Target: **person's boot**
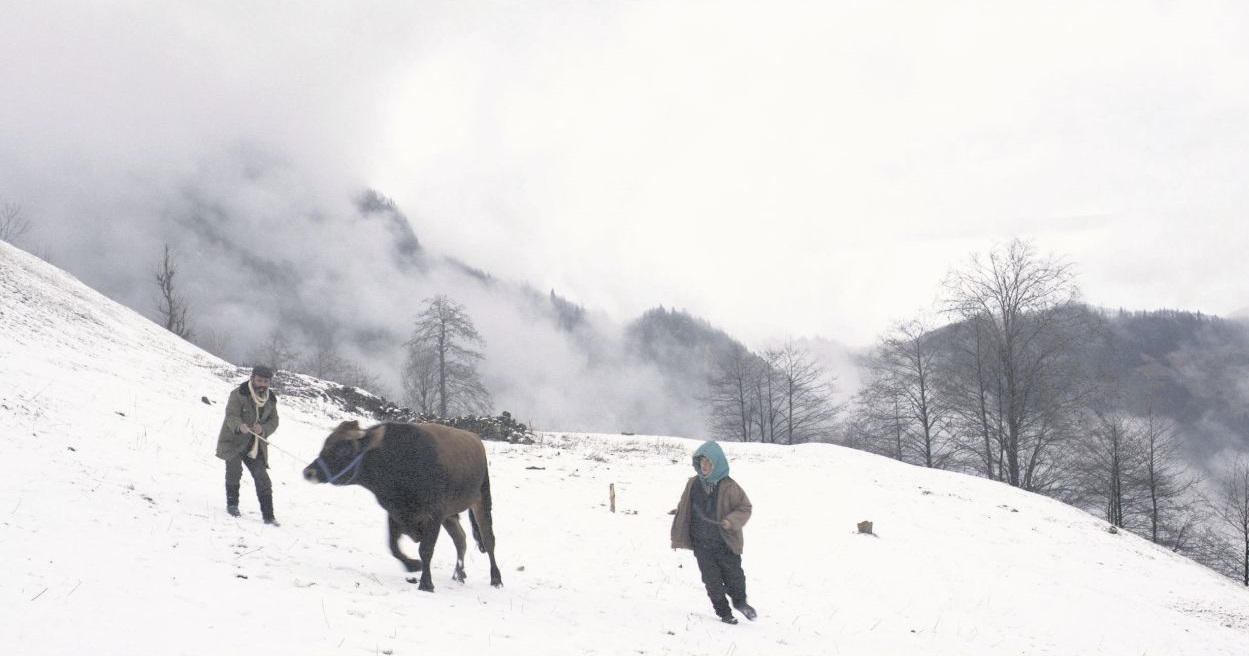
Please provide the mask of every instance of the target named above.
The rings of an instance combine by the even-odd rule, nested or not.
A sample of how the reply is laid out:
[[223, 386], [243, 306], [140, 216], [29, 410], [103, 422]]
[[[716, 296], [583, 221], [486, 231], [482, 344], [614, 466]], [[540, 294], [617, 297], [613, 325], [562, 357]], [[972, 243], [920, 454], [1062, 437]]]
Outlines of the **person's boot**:
[[744, 601], [738, 604], [734, 604], [734, 608], [738, 610], [747, 619], [751, 621], [755, 620], [757, 616], [755, 609]]
[[722, 595], [718, 599], [712, 599], [713, 609], [722, 622], [729, 624], [738, 624], [737, 620], [733, 615], [727, 600]]
[[227, 512], [231, 517], [240, 517], [239, 506], [239, 488], [237, 485], [233, 486], [226, 484]]
[[265, 524], [275, 526], [280, 526], [279, 522], [276, 519], [274, 514], [272, 496], [270, 495], [266, 495], [259, 498], [263, 519]]

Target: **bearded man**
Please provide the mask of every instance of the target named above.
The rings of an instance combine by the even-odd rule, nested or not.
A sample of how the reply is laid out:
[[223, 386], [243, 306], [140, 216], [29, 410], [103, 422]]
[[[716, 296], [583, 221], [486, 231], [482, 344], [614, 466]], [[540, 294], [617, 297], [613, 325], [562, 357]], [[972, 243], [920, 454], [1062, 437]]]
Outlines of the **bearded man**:
[[226, 498], [228, 515], [239, 517], [239, 490], [243, 467], [246, 466], [252, 477], [265, 525], [278, 526], [273, 507], [272, 486], [268, 473], [268, 441], [279, 425], [277, 395], [269, 389], [274, 370], [266, 366], [255, 366], [252, 371], [251, 377], [231, 392], [226, 405], [225, 417], [218, 438], [216, 456], [226, 461]]

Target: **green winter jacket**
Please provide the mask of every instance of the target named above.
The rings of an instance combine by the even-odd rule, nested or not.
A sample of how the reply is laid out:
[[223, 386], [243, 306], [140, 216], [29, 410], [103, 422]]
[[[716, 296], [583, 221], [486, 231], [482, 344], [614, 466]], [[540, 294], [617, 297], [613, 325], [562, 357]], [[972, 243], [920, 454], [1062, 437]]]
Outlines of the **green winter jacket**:
[[[247, 381], [232, 391], [227, 402], [224, 419], [219, 434], [216, 452], [216, 457], [227, 460], [244, 456], [250, 449], [254, 438], [251, 434], [238, 432], [241, 426], [250, 426], [258, 422], [262, 425], [262, 437], [268, 438], [278, 429], [279, 421], [277, 405], [277, 394], [270, 388], [268, 401], [261, 409], [259, 419]], [[260, 443], [257, 458], [268, 467], [267, 444], [263, 439]]]

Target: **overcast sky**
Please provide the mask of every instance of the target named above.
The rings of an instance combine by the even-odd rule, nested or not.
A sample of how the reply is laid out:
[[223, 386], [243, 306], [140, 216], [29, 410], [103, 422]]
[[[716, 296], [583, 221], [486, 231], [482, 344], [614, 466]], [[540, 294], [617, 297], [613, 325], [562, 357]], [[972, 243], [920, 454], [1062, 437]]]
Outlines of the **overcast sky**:
[[396, 200], [426, 247], [628, 320], [655, 304], [687, 309], [753, 344], [773, 336], [821, 335], [852, 345], [869, 345], [888, 325], [932, 305], [947, 270], [1005, 240], [1022, 236], [1073, 262], [1089, 303], [1134, 309], [1179, 308], [1223, 315], [1246, 311], [1249, 234], [1242, 221], [1249, 199], [1249, 5], [1233, 2], [421, 2], [5, 2], [0, 33], [0, 198], [21, 205], [36, 227], [31, 238], [66, 265], [76, 254], [57, 250], [72, 217], [93, 216], [101, 235], [92, 244], [125, 256], [126, 235], [105, 235], [118, 218], [147, 212], [226, 152], [279, 161], [292, 173], [276, 192], [326, 209], [344, 205], [353, 190], [369, 185]]

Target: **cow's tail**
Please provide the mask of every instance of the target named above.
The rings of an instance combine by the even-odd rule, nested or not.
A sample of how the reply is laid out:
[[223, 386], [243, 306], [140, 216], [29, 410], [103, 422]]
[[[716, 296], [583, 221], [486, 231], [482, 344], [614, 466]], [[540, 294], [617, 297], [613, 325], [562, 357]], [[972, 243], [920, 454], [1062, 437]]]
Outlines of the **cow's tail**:
[[473, 536], [481, 552], [488, 552], [493, 550], [494, 540], [492, 525], [492, 501], [488, 468], [481, 487], [481, 499], [476, 509], [480, 511], [480, 515], [470, 506], [469, 515]]

